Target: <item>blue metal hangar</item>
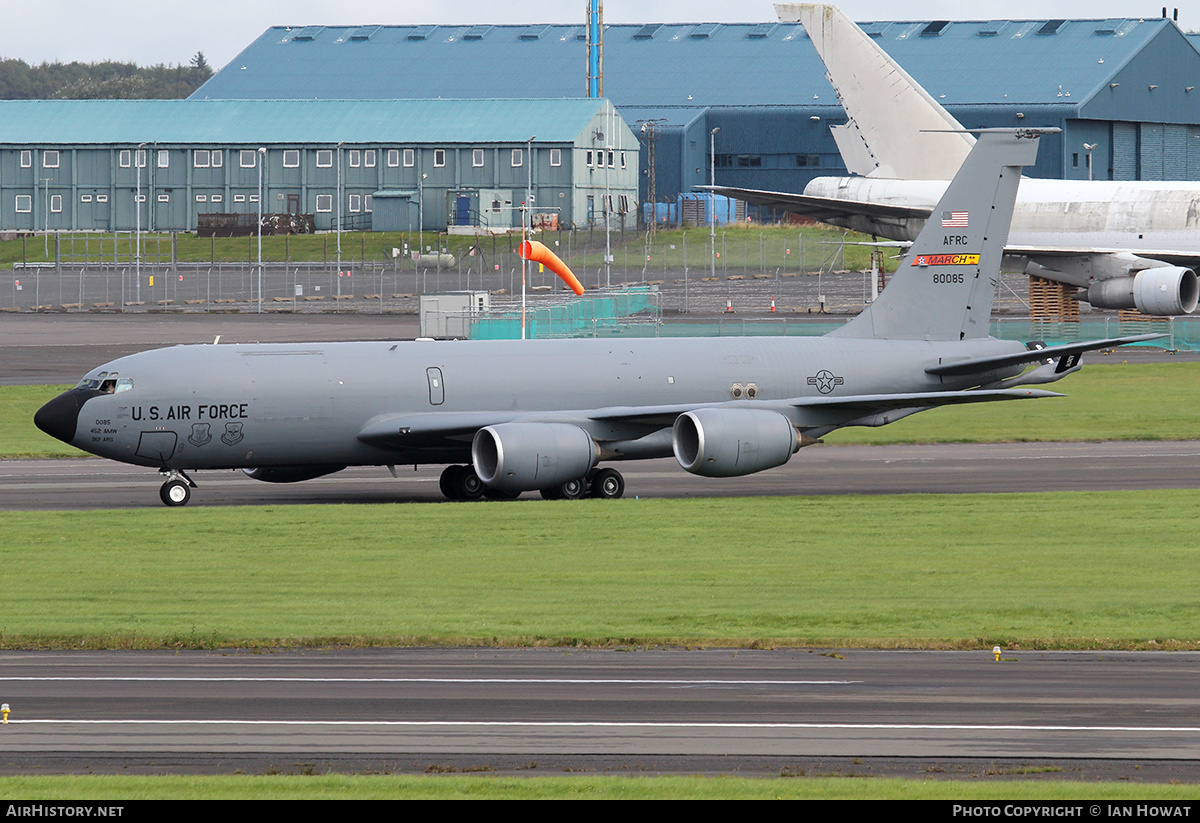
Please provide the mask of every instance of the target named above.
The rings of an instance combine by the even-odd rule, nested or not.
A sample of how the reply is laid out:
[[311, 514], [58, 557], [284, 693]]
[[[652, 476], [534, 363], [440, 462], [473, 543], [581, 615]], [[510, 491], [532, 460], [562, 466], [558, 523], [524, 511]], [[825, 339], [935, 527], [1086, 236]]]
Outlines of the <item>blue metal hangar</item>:
[[[860, 25], [965, 126], [1059, 126], [1063, 134], [1045, 138], [1032, 176], [1087, 179], [1084, 143], [1101, 144], [1093, 159], [1095, 177], [1117, 179], [1199, 179], [1200, 163], [1200, 53], [1172, 20], [1156, 19], [871, 22]], [[603, 92], [642, 140], [641, 198], [649, 197], [648, 141], [653, 134], [657, 201], [708, 182], [710, 136], [714, 141], [717, 184], [799, 192], [812, 177], [845, 174], [828, 127], [846, 120], [805, 30], [797, 23], [683, 24], [605, 25]], [[572, 98], [585, 92], [586, 33], [583, 25], [480, 26], [271, 27], [193, 95], [194, 99], [285, 98], [527, 97]]]
[[[239, 100], [72, 100], [0, 101], [0, 230], [133, 230], [195, 230], [200, 213], [257, 213], [261, 184], [263, 213], [313, 214], [316, 230], [335, 228], [389, 230], [440, 230], [455, 226], [503, 229], [521, 224], [520, 207], [532, 187], [532, 217], [544, 225], [601, 224], [607, 203], [614, 227], [636, 226], [638, 141], [607, 100], [577, 97], [573, 99]], [[319, 68], [305, 74], [314, 83], [321, 78]]]

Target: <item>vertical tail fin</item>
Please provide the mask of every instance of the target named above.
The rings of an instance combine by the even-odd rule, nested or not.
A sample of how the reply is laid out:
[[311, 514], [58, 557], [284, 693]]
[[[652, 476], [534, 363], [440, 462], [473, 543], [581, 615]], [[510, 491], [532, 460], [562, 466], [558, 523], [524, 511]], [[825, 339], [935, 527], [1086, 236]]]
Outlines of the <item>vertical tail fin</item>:
[[779, 3], [775, 7], [781, 21], [802, 23], [826, 68], [826, 74], [848, 116], [848, 123], [832, 132], [849, 170], [857, 174], [904, 179], [951, 179], [975, 142], [960, 124], [849, 18], [833, 5]]
[[853, 320], [830, 336], [890, 339], [957, 340], [988, 337], [991, 311], [1003, 252], [1008, 236], [1022, 167], [1035, 162], [1039, 136], [1059, 129], [998, 129], [980, 131], [976, 143], [880, 297]]

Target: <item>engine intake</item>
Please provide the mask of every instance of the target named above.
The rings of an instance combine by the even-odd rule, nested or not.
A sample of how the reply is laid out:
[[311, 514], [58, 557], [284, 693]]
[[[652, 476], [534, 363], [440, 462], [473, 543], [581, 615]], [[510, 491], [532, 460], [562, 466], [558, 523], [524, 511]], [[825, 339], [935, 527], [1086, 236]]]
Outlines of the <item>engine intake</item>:
[[1192, 269], [1182, 267], [1164, 266], [1142, 270], [1131, 277], [1116, 277], [1093, 283], [1087, 290], [1086, 300], [1097, 308], [1110, 309], [1136, 309], [1146, 315], [1161, 316], [1176, 316], [1194, 313], [1200, 300], [1200, 279]]
[[476, 433], [472, 445], [472, 463], [478, 477], [490, 488], [507, 491], [528, 491], [548, 488], [585, 477], [596, 464], [599, 456], [598, 447], [587, 432], [576, 426], [563, 423], [506, 423], [482, 428]]
[[801, 447], [798, 433], [787, 418], [777, 412], [759, 409], [725, 409], [711, 408], [687, 412], [676, 418], [673, 429], [673, 450], [677, 460], [684, 469], [694, 474], [710, 477], [740, 476], [783, 465]]

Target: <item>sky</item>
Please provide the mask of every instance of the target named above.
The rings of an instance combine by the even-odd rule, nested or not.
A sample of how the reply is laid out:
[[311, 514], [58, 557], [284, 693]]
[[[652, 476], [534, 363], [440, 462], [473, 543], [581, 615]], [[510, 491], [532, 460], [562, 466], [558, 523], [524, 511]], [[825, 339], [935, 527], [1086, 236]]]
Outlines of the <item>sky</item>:
[[[114, 60], [142, 64], [187, 64], [197, 52], [203, 52], [210, 65], [219, 70], [271, 25], [289, 25], [583, 23], [586, 0], [545, 0], [517, 3], [506, 0], [287, 0], [99, 0], [7, 0], [0, 25], [0, 58], [24, 59], [27, 63]], [[971, 0], [906, 0], [898, 12], [896, 0], [843, 0], [839, 7], [854, 20], [1013, 19], [1097, 19], [1135, 16], [1160, 17], [1163, 4], [1140, 0]], [[606, 0], [605, 23], [680, 22], [764, 22], [778, 19], [770, 0]], [[1188, 32], [1200, 28], [1200, 13], [1182, 8], [1179, 23]]]

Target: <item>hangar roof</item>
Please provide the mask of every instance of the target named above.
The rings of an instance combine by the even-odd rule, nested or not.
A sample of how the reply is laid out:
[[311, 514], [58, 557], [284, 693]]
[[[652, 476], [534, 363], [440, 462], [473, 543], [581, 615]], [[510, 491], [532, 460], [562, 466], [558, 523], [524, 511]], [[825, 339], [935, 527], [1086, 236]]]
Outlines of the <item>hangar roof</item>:
[[404, 143], [523, 143], [534, 133], [537, 143], [573, 143], [603, 106], [611, 109], [606, 101], [575, 99], [475, 100], [34, 100], [0, 101], [0, 144], [138, 144], [144, 142], [191, 144], [269, 143], [276, 144], [397, 142]]
[[[472, 26], [319, 26], [270, 28], [193, 94], [191, 98], [262, 98], [549, 97], [582, 97], [587, 73], [584, 25], [480, 25]], [[1108, 84], [1108, 78], [1140, 53], [1152, 39], [1175, 25], [1167, 19], [871, 22], [859, 24], [943, 105], [1079, 103]], [[607, 25], [604, 30], [605, 96], [618, 106], [836, 105], [836, 99], [804, 28], [796, 23], [728, 24], [700, 23]]]

